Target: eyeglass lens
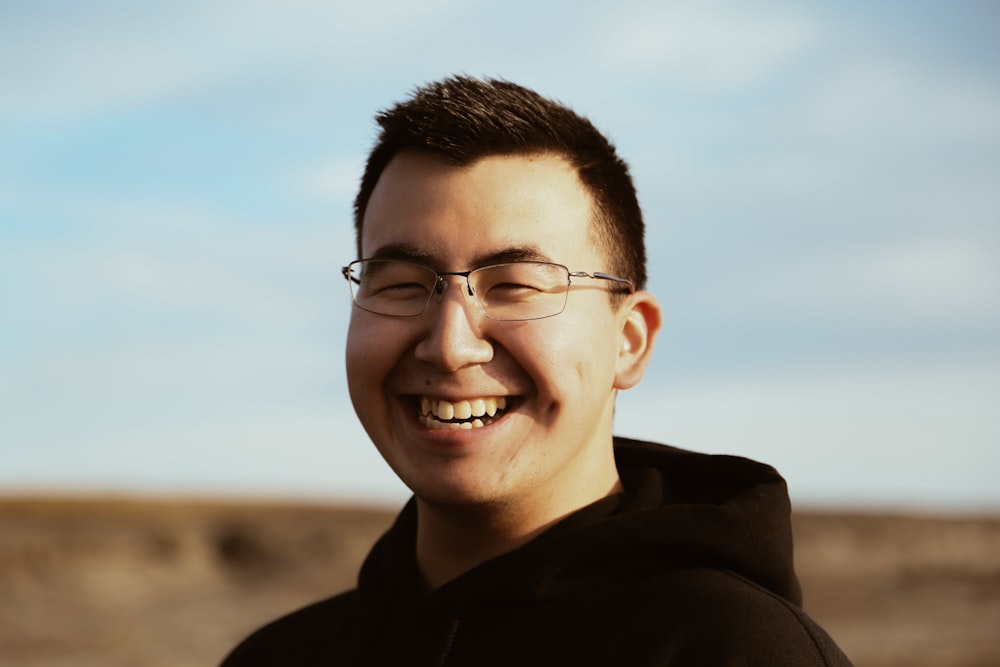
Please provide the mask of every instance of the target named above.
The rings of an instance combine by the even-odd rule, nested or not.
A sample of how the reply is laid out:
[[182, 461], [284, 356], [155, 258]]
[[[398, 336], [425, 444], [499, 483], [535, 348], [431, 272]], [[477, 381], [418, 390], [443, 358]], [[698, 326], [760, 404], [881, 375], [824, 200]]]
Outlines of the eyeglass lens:
[[[569, 275], [567, 269], [560, 265], [541, 262], [515, 262], [479, 268], [469, 272], [467, 280], [475, 298], [486, 316], [495, 320], [524, 320], [548, 317], [561, 313], [566, 304]], [[423, 312], [433, 295], [439, 284], [438, 274], [428, 267], [416, 263], [394, 260], [362, 260], [351, 264], [349, 276], [353, 298], [359, 307], [375, 313], [397, 316], [416, 316]]]

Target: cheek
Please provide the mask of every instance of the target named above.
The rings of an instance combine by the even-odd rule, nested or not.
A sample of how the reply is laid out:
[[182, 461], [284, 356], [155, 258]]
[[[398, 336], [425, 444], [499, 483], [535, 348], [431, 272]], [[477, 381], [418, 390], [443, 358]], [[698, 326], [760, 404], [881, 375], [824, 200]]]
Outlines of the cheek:
[[539, 327], [528, 337], [521, 337], [515, 345], [507, 346], [520, 365], [533, 379], [540, 392], [556, 395], [570, 396], [597, 389], [604, 384], [610, 386], [613, 382], [616, 354], [613, 341], [614, 337], [586, 322], [578, 322], [570, 326], [556, 322], [554, 317], [552, 322], [563, 326]]
[[364, 340], [363, 335], [356, 324], [354, 319], [352, 319], [348, 329], [345, 347], [345, 359], [348, 376], [349, 381], [353, 380], [357, 370], [362, 366], [363, 360], [367, 353], [366, 347], [360, 343]]
[[349, 389], [355, 402], [360, 394], [373, 390], [379, 385], [386, 372], [386, 365], [390, 356], [387, 344], [391, 337], [379, 334], [370, 322], [363, 321], [368, 318], [352, 317], [348, 330], [345, 349], [345, 364]]

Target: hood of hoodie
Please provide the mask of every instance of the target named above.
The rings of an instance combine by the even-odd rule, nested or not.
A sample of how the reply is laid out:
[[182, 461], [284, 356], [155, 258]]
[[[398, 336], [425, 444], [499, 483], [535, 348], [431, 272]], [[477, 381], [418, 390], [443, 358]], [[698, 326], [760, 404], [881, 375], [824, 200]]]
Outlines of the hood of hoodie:
[[733, 572], [798, 605], [801, 601], [801, 591], [793, 569], [790, 507], [785, 480], [770, 466], [736, 456], [702, 454], [653, 443], [615, 437], [615, 456], [625, 491], [578, 510], [520, 549], [487, 561], [427, 594], [422, 589], [415, 559], [416, 505], [411, 499], [389, 532], [380, 539], [361, 569], [358, 588], [362, 612], [385, 619], [462, 608], [467, 610], [486, 599], [491, 613], [572, 595], [576, 592], [683, 569], [709, 567]]

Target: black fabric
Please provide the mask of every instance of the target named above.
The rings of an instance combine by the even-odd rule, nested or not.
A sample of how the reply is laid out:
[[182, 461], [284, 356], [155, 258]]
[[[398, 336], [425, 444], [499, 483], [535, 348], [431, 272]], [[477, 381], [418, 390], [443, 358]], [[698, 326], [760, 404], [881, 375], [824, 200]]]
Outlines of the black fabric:
[[521, 548], [480, 565], [428, 594], [422, 592], [415, 559], [416, 509], [412, 500], [370, 553], [360, 572], [358, 588], [288, 615], [252, 634], [224, 661], [223, 667], [286, 667], [330, 665], [498, 666], [503, 665], [722, 666], [851, 665], [832, 639], [801, 610], [801, 591], [793, 570], [790, 507], [784, 480], [769, 466], [738, 457], [700, 454], [652, 443], [615, 438], [615, 454], [625, 491], [581, 509]]

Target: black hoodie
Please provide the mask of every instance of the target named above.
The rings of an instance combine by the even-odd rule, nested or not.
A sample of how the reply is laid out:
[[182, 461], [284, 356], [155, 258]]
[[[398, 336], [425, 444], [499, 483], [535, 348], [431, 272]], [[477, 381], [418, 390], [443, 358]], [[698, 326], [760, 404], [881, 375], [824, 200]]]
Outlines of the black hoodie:
[[790, 506], [784, 481], [772, 467], [738, 457], [699, 454], [657, 444], [615, 438], [615, 455], [625, 491], [577, 511], [526, 545], [480, 565], [427, 594], [422, 590], [415, 560], [416, 508], [412, 500], [370, 553], [361, 570], [357, 589], [302, 609], [259, 630], [234, 650], [222, 667], [299, 667], [324, 665], [437, 666], [607, 665], [612, 666], [791, 665], [851, 665], [829, 636], [801, 610], [801, 591], [793, 569]]

